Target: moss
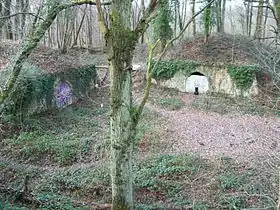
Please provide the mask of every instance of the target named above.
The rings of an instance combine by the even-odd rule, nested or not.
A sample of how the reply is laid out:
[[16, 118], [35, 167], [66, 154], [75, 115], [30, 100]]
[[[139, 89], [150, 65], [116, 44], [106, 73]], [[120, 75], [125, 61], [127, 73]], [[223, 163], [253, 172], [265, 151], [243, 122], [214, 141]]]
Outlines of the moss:
[[228, 72], [231, 78], [234, 82], [235, 83], [237, 88], [243, 91], [247, 90], [248, 89], [252, 86], [254, 79], [254, 71], [255, 73], [258, 69], [258, 67], [256, 66], [235, 66], [229, 65], [228, 67], [227, 65]]
[[[153, 68], [153, 70], [152, 75], [154, 79], [159, 80], [167, 80], [173, 78], [176, 73], [179, 72], [183, 73], [184, 75], [188, 76], [193, 72], [195, 71], [198, 66], [203, 65], [207, 65], [213, 67], [213, 65], [205, 63], [200, 63], [195, 61], [181, 60], [167, 60], [158, 62], [154, 61], [152, 62]], [[238, 89], [242, 90], [242, 91], [246, 90], [251, 87], [252, 84], [254, 79], [254, 75], [258, 70], [258, 66], [235, 65], [221, 65], [220, 68], [222, 69], [227, 68], [227, 71], [231, 78], [235, 83]]]
[[200, 65], [198, 62], [192, 61], [182, 60], [178, 60], [162, 61], [158, 62], [154, 60], [153, 62], [152, 60], [152, 66], [153, 70], [152, 73], [152, 77], [155, 79], [162, 79], [164, 80], [173, 78], [174, 76], [177, 72], [181, 72], [186, 75], [190, 74], [190, 73], [196, 69], [196, 67]]
[[46, 74], [42, 73], [39, 69], [29, 64], [25, 64], [24, 68], [16, 82], [15, 86], [13, 90], [9, 95], [4, 105], [3, 112], [4, 116], [9, 116], [13, 118], [20, 116], [25, 116], [37, 112], [43, 111], [54, 107], [54, 88], [56, 80], [65, 81], [71, 84], [72, 89], [72, 93], [75, 98], [81, 98], [81, 96], [86, 94], [96, 77], [96, 71], [95, 66], [92, 65], [77, 69], [70, 69], [66, 71], [58, 72], [51, 74]]

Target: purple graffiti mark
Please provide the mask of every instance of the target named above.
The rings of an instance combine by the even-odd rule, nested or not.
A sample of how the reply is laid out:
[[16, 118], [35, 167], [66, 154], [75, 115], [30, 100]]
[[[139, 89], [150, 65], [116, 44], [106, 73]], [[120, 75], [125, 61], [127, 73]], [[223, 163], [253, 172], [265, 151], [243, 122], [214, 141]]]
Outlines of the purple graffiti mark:
[[57, 85], [55, 93], [56, 97], [56, 106], [59, 108], [69, 105], [72, 103], [72, 91], [70, 87], [67, 83], [61, 82]]

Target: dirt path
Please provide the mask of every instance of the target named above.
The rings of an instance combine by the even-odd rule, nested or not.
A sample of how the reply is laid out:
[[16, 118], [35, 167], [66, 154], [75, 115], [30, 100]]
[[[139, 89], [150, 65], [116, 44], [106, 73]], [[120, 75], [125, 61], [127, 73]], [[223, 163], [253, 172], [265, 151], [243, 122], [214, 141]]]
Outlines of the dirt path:
[[[280, 158], [280, 119], [275, 117], [268, 117], [270, 118], [256, 116], [244, 115], [245, 116], [231, 114], [221, 115], [217, 113], [202, 111], [189, 106], [188, 106], [176, 111], [170, 111], [156, 107], [148, 103], [148, 107], [170, 120], [169, 128], [172, 132], [172, 138], [169, 139], [171, 146], [168, 150], [173, 153], [188, 152], [193, 152], [198, 153], [203, 157], [209, 158], [212, 157], [222, 157], [220, 156], [236, 158], [238, 160], [250, 160], [254, 159], [274, 157], [276, 156]], [[193, 100], [191, 96], [183, 99], [187, 105], [191, 102], [187, 100]]]

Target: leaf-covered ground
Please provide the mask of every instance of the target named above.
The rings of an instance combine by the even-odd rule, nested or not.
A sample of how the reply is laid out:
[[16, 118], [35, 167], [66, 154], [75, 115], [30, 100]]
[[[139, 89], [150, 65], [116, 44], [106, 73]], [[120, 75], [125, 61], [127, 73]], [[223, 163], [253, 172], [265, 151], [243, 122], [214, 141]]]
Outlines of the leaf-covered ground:
[[[272, 120], [272, 115], [264, 114], [261, 108], [250, 108], [251, 103], [246, 104], [240, 101], [235, 103], [224, 97], [202, 96], [195, 98], [191, 96], [185, 96], [173, 90], [162, 90], [152, 89], [152, 96], [139, 125], [136, 140], [137, 144], [134, 170], [135, 178], [135, 191], [136, 209], [264, 209], [276, 209], [278, 193], [278, 168], [279, 158], [275, 155], [262, 160], [258, 157], [250, 159], [239, 158], [231, 155], [217, 153], [217, 148], [211, 148], [205, 141], [209, 139], [209, 135], [204, 135], [204, 139], [195, 139], [204, 132], [205, 126], [197, 130], [188, 130], [188, 124], [184, 121], [175, 123], [179, 118], [200, 117], [207, 117], [205, 123], [212, 122], [214, 126], [224, 121], [212, 121], [208, 118], [231, 119], [233, 124], [244, 112], [247, 118], [256, 118], [264, 122]], [[1, 125], [2, 133], [0, 144], [0, 208], [13, 209], [109, 209], [111, 191], [108, 160], [109, 156], [108, 148], [109, 144], [108, 121], [107, 89], [59, 112], [46, 113], [24, 121], [21, 126]], [[234, 139], [222, 138], [220, 142], [225, 144], [235, 151], [237, 147], [228, 145]], [[236, 141], [241, 142], [246, 141], [235, 134]], [[207, 152], [212, 152], [216, 154], [212, 156], [205, 155], [207, 146]], [[184, 148], [186, 141], [192, 142], [191, 146]], [[279, 123], [279, 119], [273, 117], [275, 126]], [[176, 130], [181, 123], [185, 130]], [[270, 127], [262, 127], [263, 134]], [[217, 132], [216, 126], [212, 128], [213, 133]], [[271, 139], [279, 137], [277, 133]], [[192, 136], [189, 141], [187, 136]]]

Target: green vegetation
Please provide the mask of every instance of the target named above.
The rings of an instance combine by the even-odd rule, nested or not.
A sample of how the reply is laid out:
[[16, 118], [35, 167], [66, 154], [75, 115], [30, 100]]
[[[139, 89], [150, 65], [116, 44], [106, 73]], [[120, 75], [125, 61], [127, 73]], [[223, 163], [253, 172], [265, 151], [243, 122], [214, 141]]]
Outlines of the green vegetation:
[[[153, 71], [153, 78], [157, 80], [165, 80], [173, 78], [176, 73], [179, 72], [183, 73], [184, 75], [189, 76], [199, 65], [203, 65], [204, 64], [196, 61], [178, 60], [165, 60], [158, 62], [156, 66], [155, 63], [157, 62], [153, 61], [154, 68]], [[235, 83], [238, 89], [242, 90], [242, 91], [246, 90], [252, 86], [253, 80], [255, 72], [259, 70], [257, 66], [235, 65], [226, 65], [226, 67], [230, 76]]]
[[[259, 165], [252, 167], [237, 163], [230, 159], [225, 159], [215, 160], [214, 162], [206, 160], [195, 154], [159, 154], [146, 157], [136, 162], [134, 169], [136, 178], [135, 187], [136, 209], [160, 209], [189, 207], [195, 209], [232, 209], [253, 208], [257, 209], [264, 208], [274, 208], [276, 205], [278, 179], [276, 176], [276, 170]], [[53, 171], [34, 169], [21, 168], [15, 165], [1, 164], [1, 171], [6, 173], [10, 180], [6, 180], [6, 184], [14, 182], [13, 186], [16, 187], [22, 175], [27, 174], [31, 176], [30, 188], [35, 196], [36, 201], [41, 202], [40, 209], [77, 209], [77, 201], [88, 201], [102, 203], [110, 203], [110, 180], [108, 162], [106, 161], [89, 166], [80, 166], [64, 168]], [[7, 203], [2, 205], [11, 206], [8, 201], [18, 200], [11, 197], [6, 197]], [[11, 179], [15, 173], [17, 177]], [[59, 196], [56, 192], [60, 192]], [[12, 207], [9, 209], [16, 209]]]
[[227, 66], [228, 72], [230, 76], [235, 83], [238, 89], [243, 90], [243, 91], [246, 90], [252, 86], [254, 73], [255, 72], [259, 69], [258, 68], [257, 66]]
[[191, 106], [200, 109], [212, 112], [216, 112], [223, 115], [225, 114], [232, 113], [239, 113], [243, 115], [245, 114], [256, 115], [262, 116], [269, 113], [270, 111], [256, 102], [251, 99], [242, 97], [236, 98], [230, 96], [230, 95], [218, 93], [208, 93], [210, 94], [205, 94], [202, 96], [191, 102]]
[[86, 95], [95, 80], [96, 76], [96, 70], [94, 65], [85, 66], [85, 67], [76, 69], [72, 69], [65, 71], [61, 71], [49, 74], [43, 72], [39, 69], [29, 64], [25, 64], [24, 68], [21, 73], [15, 85], [15, 89], [11, 93], [8, 100], [4, 107], [3, 114], [8, 119], [18, 119], [29, 114], [36, 112], [44, 111], [55, 107], [54, 94], [54, 89], [56, 80], [67, 82], [71, 85], [73, 93], [73, 98], [79, 98]]
[[171, 9], [169, 4], [169, 0], [163, 0], [158, 3], [159, 5], [158, 10], [158, 14], [152, 23], [154, 36], [153, 38], [156, 40], [159, 39], [161, 40], [161, 50], [163, 50], [166, 44], [167, 40], [169, 40], [172, 38], [173, 32], [171, 27], [170, 24], [171, 23], [173, 19]]
[[68, 165], [78, 161], [84, 161], [88, 158], [97, 159], [101, 156], [105, 145], [101, 142], [96, 140], [103, 137], [99, 135], [102, 130], [100, 123], [101, 118], [104, 122], [108, 116], [105, 108], [97, 108], [95, 110], [85, 107], [75, 108], [77, 107], [67, 107], [54, 115], [37, 117], [30, 118], [23, 122], [26, 125], [22, 131], [18, 136], [12, 136], [3, 140], [0, 152], [14, 159], [21, 159], [30, 161], [34, 163], [38, 163], [42, 160], [49, 159], [49, 161], [62, 165]]
[[[24, 124], [18, 134], [12, 134], [0, 142], [0, 154], [2, 158], [0, 162], [0, 181], [7, 190], [14, 189], [15, 194], [11, 193], [0, 192], [0, 208], [11, 209], [28, 209], [32, 207], [38, 209], [90, 209], [92, 202], [106, 204], [111, 202], [111, 195], [108, 154], [108, 116], [107, 103], [102, 109], [98, 103], [94, 105], [92, 101], [83, 101], [77, 106], [71, 106], [58, 111], [45, 113], [25, 120]], [[138, 154], [135, 159], [134, 171], [135, 177], [135, 209], [148, 209], [189, 208], [200, 210], [205, 209], [236, 209], [249, 208], [253, 209], [270, 208], [275, 208], [278, 191], [277, 167], [270, 167], [275, 164], [271, 161], [269, 166], [256, 163], [249, 166], [245, 163], [236, 162], [230, 158], [224, 158], [208, 160], [203, 158], [196, 154], [167, 154], [163, 152], [166, 147], [162, 139], [168, 139], [166, 132], [162, 127], [164, 122], [160, 115], [148, 109], [144, 109], [143, 116], [138, 126], [138, 131], [136, 137]], [[27, 186], [33, 196], [34, 201], [33, 205], [27, 202], [18, 196], [23, 188], [27, 176], [28, 178]], [[168, 98], [171, 94], [174, 98], [179, 93], [172, 89], [165, 90], [159, 92], [157, 98]], [[100, 101], [102, 97], [96, 96], [95, 100]], [[232, 103], [229, 98], [227, 103]], [[81, 203], [85, 203], [84, 207]]]
[[159, 98], [154, 100], [154, 104], [155, 104], [160, 107], [163, 108], [170, 110], [178, 110], [184, 107], [185, 105], [185, 104], [182, 100], [175, 98]]
[[[188, 206], [194, 209], [213, 209], [217, 208], [226, 209], [256, 208], [275, 207], [277, 195], [277, 186], [272, 183], [277, 183], [277, 177], [272, 175], [275, 171], [268, 171], [268, 168], [250, 167], [238, 164], [232, 161], [225, 161], [209, 162], [196, 155], [187, 154], [173, 155], [167, 155], [163, 154], [148, 157], [137, 162], [134, 168], [136, 179], [136, 209], [165, 209], [168, 207], [175, 207], [180, 208]], [[100, 203], [110, 203], [110, 181], [109, 170], [106, 163], [96, 164], [92, 167], [71, 167], [54, 171], [45, 171], [33, 176], [32, 180], [41, 180], [36, 186], [33, 191], [38, 202], [39, 200], [42, 204], [40, 209], [51, 209], [55, 208], [64, 209], [72, 209], [77, 200], [85, 200], [89, 199]], [[60, 196], [55, 193], [60, 191]]]
[[154, 66], [153, 71], [153, 78], [157, 80], [164, 79], [170, 79], [178, 72], [183, 72], [186, 76], [190, 74], [193, 70], [194, 71], [199, 64], [197, 62], [184, 60], [174, 60], [166, 61], [168, 60], [165, 60], [157, 62], [157, 65], [155, 65], [156, 61], [153, 61], [152, 65]]

